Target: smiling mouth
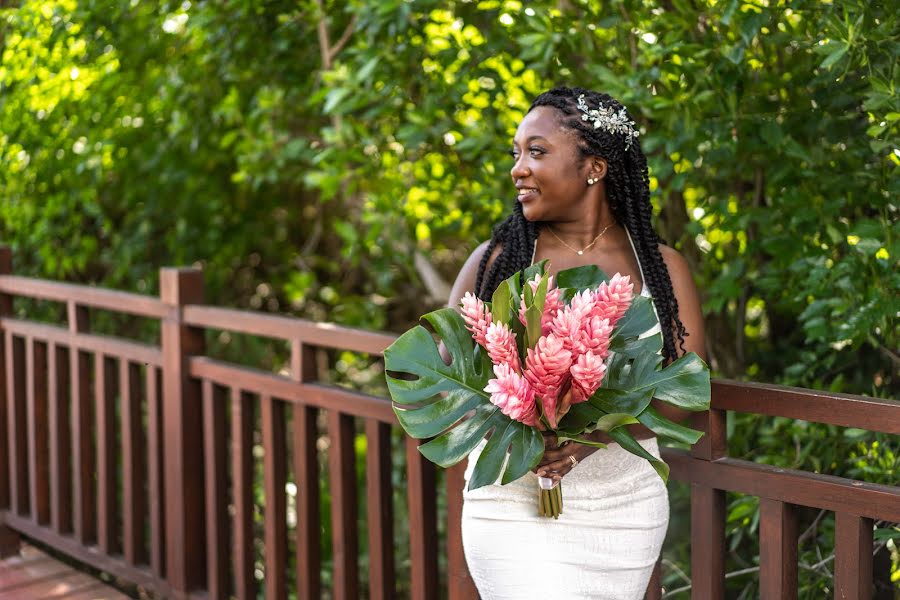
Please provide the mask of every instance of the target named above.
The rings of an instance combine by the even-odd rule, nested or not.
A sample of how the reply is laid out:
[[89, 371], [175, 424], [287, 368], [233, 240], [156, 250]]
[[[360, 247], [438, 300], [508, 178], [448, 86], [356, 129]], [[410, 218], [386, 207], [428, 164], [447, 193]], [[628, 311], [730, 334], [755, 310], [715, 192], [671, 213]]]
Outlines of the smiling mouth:
[[537, 196], [539, 192], [536, 188], [522, 188], [518, 190], [518, 198], [519, 202], [531, 200]]

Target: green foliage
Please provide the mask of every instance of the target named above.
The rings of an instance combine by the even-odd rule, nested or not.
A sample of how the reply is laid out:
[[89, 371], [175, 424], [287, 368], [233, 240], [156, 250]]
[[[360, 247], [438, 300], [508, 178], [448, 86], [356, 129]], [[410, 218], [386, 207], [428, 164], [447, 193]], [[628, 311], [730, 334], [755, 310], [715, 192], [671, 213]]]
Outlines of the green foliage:
[[[203, 264], [209, 298], [220, 304], [278, 311], [375, 329], [406, 330], [420, 313], [443, 304], [446, 291], [434, 278], [448, 280], [514, 200], [504, 150], [532, 97], [555, 83], [607, 90], [629, 106], [642, 130], [659, 230], [689, 261], [703, 296], [711, 365], [722, 375], [848, 392], [895, 396], [900, 355], [900, 296], [900, 222], [897, 205], [900, 126], [898, 14], [887, 3], [846, 0], [781, 3], [601, 0], [351, 1], [143, 3], [127, 1], [22, 0], [0, 12], [0, 238], [14, 247], [17, 273], [155, 293], [159, 266]], [[754, 417], [735, 418], [731, 453], [775, 461], [784, 452]], [[804, 425], [800, 446], [812, 445], [804, 461], [831, 451], [845, 456], [877, 438], [851, 439], [814, 425]], [[877, 479], [881, 462], [865, 471], [843, 460], [821, 461], [822, 471]], [[803, 570], [800, 587], [815, 590], [818, 576]], [[754, 555], [756, 546], [740, 539], [734, 554]], [[815, 445], [823, 438], [838, 440], [830, 447]], [[897, 456], [896, 442], [882, 441]]]

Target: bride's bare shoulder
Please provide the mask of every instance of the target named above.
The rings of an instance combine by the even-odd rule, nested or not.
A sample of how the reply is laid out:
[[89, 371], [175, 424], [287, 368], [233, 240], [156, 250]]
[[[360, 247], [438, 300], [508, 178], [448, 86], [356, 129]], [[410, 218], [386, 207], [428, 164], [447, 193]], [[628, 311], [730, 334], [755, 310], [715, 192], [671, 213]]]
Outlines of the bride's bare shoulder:
[[[490, 241], [485, 241], [475, 248], [462, 267], [453, 285], [448, 304], [453, 307], [457, 306], [461, 298], [468, 292], [475, 293], [475, 286], [478, 270], [482, 260], [490, 244]], [[486, 270], [490, 268], [503, 248], [498, 243], [491, 252], [486, 265]]]

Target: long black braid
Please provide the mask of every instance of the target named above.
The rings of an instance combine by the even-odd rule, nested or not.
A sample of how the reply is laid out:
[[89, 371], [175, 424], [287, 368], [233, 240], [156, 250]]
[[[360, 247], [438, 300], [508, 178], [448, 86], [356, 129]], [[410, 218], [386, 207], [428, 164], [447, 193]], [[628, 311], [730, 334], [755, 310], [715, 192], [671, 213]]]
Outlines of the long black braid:
[[[583, 113], [577, 106], [579, 96], [583, 95], [586, 104], [592, 108], [602, 105], [618, 113], [624, 107], [611, 96], [580, 88], [559, 87], [544, 93], [536, 98], [529, 110], [542, 106], [554, 107], [563, 114], [562, 124], [576, 131], [582, 160], [596, 155], [607, 160], [606, 192], [615, 219], [628, 230], [635, 245], [644, 276], [644, 285], [649, 286], [660, 320], [663, 337], [663, 354], [668, 362], [677, 359], [676, 339], [683, 353], [685, 329], [678, 315], [678, 304], [674, 294], [670, 277], [658, 247], [662, 241], [651, 224], [652, 211], [647, 162], [636, 137], [627, 148], [625, 134], [612, 134], [601, 128], [594, 128], [591, 122], [582, 120]], [[525, 220], [520, 202], [515, 202], [514, 211], [496, 227], [477, 271], [476, 288], [479, 297], [487, 301], [502, 281], [530, 265], [535, 241], [543, 224]], [[490, 269], [485, 272], [488, 260], [499, 243], [501, 250]]]

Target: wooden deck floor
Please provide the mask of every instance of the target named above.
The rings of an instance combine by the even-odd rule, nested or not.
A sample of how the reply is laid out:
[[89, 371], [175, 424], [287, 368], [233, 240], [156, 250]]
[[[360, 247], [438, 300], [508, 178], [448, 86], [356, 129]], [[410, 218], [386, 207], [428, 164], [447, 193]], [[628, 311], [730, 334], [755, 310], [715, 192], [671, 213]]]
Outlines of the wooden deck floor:
[[0, 600], [35, 600], [54, 599], [77, 600], [128, 600], [127, 596], [90, 575], [78, 571], [69, 566], [54, 559], [33, 546], [23, 543], [20, 555], [0, 561]]

